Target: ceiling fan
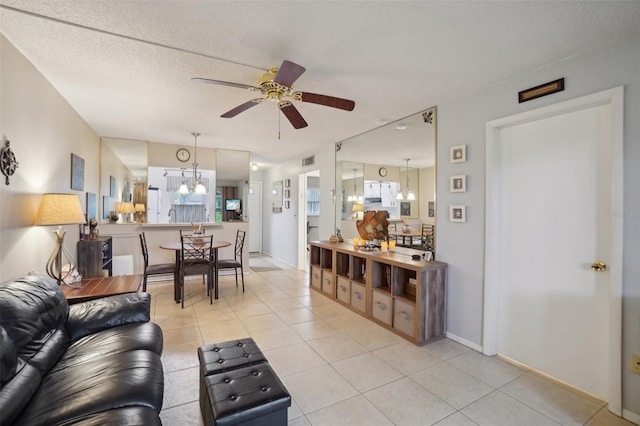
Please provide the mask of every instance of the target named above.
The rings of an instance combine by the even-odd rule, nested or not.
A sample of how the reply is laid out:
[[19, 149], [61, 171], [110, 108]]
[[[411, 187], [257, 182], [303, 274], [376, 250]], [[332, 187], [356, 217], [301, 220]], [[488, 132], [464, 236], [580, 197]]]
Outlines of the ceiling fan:
[[267, 100], [278, 103], [280, 109], [296, 130], [307, 127], [307, 123], [293, 104], [288, 98], [299, 101], [317, 104], [350, 111], [354, 109], [355, 101], [330, 96], [298, 91], [293, 91], [292, 85], [307, 69], [290, 61], [284, 60], [280, 68], [271, 68], [258, 79], [258, 87], [244, 84], [204, 78], [192, 78], [191, 81], [228, 86], [260, 92], [263, 97], [250, 100], [221, 115], [224, 118], [231, 118]]

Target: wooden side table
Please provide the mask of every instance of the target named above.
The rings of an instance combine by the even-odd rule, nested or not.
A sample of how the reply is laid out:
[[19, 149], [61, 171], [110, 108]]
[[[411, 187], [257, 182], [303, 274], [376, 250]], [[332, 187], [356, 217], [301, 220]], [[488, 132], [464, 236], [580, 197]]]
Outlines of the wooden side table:
[[141, 288], [142, 278], [140, 273], [135, 275], [130, 275], [106, 277], [86, 278], [81, 281], [81, 288], [72, 288], [62, 284], [61, 288], [70, 305], [95, 299], [109, 296], [137, 292]]

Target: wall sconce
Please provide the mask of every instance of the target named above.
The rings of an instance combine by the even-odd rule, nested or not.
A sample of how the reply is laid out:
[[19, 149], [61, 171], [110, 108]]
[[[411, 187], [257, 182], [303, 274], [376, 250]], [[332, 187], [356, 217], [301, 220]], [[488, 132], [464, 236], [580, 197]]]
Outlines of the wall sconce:
[[258, 164], [256, 162], [252, 162], [251, 165], [251, 170], [255, 172], [256, 171], [258, 170]]

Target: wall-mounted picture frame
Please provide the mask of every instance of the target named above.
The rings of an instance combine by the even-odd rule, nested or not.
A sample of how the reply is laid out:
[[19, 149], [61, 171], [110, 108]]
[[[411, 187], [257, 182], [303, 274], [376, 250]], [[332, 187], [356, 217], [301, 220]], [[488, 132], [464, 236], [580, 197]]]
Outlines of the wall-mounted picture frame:
[[400, 205], [400, 215], [403, 216], [410, 216], [411, 214], [411, 203], [409, 202], [401, 202]]
[[97, 219], [97, 195], [94, 193], [87, 192], [86, 195], [86, 211], [87, 219]]
[[116, 180], [114, 176], [110, 176], [110, 197], [115, 197], [116, 195]]
[[109, 219], [110, 215], [110, 197], [106, 195], [102, 197], [102, 218], [105, 219]]
[[284, 198], [290, 198], [290, 190], [288, 189], [286, 189], [284, 193]]
[[290, 202], [289, 200], [285, 200], [284, 203], [285, 208], [288, 209], [290, 208]]
[[433, 201], [429, 201], [428, 204], [428, 217], [435, 217], [435, 202]]
[[284, 182], [284, 187], [286, 188], [290, 188], [290, 179], [285, 179]]
[[466, 192], [466, 175], [456, 175], [454, 176], [450, 176], [450, 192]]
[[466, 145], [457, 145], [459, 146], [454, 146], [450, 148], [450, 163], [457, 163], [466, 162]]
[[84, 174], [85, 168], [84, 159], [72, 153], [71, 156], [71, 189], [75, 190], [84, 191]]
[[462, 205], [449, 205], [449, 221], [452, 222], [462, 223], [466, 222], [466, 206]]

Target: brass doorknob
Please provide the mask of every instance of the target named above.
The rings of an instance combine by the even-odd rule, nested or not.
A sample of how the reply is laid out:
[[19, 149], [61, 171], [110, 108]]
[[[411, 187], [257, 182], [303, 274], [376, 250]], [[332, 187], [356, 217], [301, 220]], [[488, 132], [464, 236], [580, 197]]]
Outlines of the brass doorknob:
[[606, 270], [606, 265], [605, 263], [600, 261], [596, 261], [591, 265], [591, 269], [594, 271], [599, 272]]

